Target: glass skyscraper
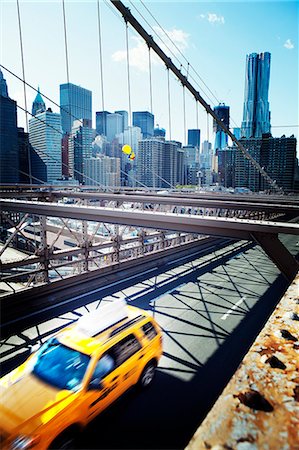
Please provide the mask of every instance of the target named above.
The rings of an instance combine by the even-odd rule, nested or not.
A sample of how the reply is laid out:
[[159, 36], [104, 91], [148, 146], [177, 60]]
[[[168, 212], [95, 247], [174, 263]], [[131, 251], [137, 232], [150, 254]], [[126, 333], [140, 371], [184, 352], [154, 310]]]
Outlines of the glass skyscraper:
[[86, 119], [90, 121], [90, 128], [92, 121], [92, 93], [91, 91], [71, 83], [60, 84], [60, 97], [61, 119], [62, 130], [64, 134], [71, 132], [74, 120]]
[[247, 55], [246, 60], [245, 87], [243, 118], [241, 129], [241, 133], [242, 137], [250, 138], [251, 137], [260, 138], [265, 133], [270, 133], [270, 115], [268, 97], [270, 73], [270, 62], [271, 56], [269, 52], [265, 52], [260, 54], [254, 53]]
[[190, 146], [197, 147], [199, 150], [200, 146], [200, 130], [198, 129], [188, 129], [188, 146]]
[[50, 108], [48, 110], [37, 114], [29, 120], [29, 139], [30, 143], [41, 159], [45, 163], [46, 167], [47, 183], [61, 178], [62, 174], [61, 138], [61, 119], [60, 114], [53, 113]]
[[8, 96], [7, 84], [0, 69], [0, 183], [15, 183], [19, 182], [19, 170], [18, 147], [17, 115], [17, 103]]
[[154, 115], [151, 113], [147, 111], [139, 111], [137, 112], [133, 112], [133, 126], [135, 126], [140, 127], [143, 135], [143, 138], [146, 139], [154, 136]]
[[[215, 135], [215, 144], [214, 146], [215, 150], [222, 149], [228, 146], [228, 138], [227, 134], [226, 134], [215, 120], [213, 122], [213, 129], [216, 134]], [[214, 111], [223, 124], [228, 128], [229, 128], [229, 123], [230, 113], [229, 106], [227, 106], [223, 103], [220, 103], [218, 106], [214, 107]]]

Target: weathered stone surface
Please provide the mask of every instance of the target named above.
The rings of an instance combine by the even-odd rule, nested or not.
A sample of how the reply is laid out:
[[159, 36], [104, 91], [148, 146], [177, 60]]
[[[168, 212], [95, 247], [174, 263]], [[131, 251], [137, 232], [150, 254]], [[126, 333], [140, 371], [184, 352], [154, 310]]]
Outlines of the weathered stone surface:
[[299, 450], [299, 328], [298, 324], [299, 306], [299, 273], [280, 302], [225, 389], [206, 418], [198, 429], [185, 450], [218, 449], [255, 450]]

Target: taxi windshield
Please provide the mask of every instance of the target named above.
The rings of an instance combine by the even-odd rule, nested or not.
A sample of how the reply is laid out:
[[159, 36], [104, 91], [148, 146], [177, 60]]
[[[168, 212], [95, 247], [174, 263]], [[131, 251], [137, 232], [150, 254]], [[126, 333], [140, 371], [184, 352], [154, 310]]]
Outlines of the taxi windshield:
[[90, 361], [90, 357], [82, 353], [61, 344], [55, 337], [47, 341], [38, 351], [34, 359], [34, 363], [32, 371], [34, 375], [43, 381], [57, 388], [77, 391], [80, 387], [87, 368]]

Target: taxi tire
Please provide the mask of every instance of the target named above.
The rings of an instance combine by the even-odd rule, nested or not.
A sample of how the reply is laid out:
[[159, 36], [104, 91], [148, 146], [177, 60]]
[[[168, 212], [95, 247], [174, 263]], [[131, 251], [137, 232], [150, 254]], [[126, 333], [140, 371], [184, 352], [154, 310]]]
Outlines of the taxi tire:
[[76, 444], [77, 440], [78, 432], [75, 430], [67, 430], [56, 437], [49, 447], [49, 450], [69, 450], [73, 449], [73, 450], [77, 448]]
[[152, 360], [145, 366], [142, 372], [138, 382], [138, 386], [142, 389], [146, 389], [147, 388], [152, 384], [155, 374], [156, 366], [157, 366], [156, 362]]

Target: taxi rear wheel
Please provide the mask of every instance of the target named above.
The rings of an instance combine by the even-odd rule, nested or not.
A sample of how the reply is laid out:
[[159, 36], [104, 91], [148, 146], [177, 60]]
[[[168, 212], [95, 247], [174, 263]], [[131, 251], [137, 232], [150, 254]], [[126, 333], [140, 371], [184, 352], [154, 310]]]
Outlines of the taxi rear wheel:
[[141, 375], [138, 383], [141, 388], [147, 388], [153, 381], [155, 375], [156, 365], [154, 361], [150, 361], [145, 367]]
[[71, 431], [71, 430], [63, 433], [56, 438], [52, 443], [49, 448], [49, 450], [53, 449], [62, 450], [72, 450], [76, 449], [77, 437], [77, 432], [75, 431]]

